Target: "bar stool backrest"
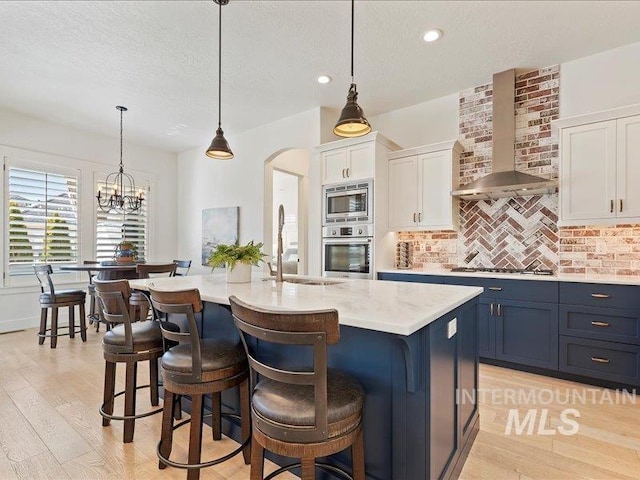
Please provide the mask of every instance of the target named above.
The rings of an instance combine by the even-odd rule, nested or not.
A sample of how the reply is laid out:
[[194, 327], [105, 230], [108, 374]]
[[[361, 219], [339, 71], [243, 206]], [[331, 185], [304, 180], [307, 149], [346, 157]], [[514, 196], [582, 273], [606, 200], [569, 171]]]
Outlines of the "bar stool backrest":
[[192, 261], [190, 260], [173, 260], [177, 267], [174, 276], [187, 276], [189, 272]]
[[[247, 354], [251, 373], [251, 392], [255, 387], [258, 375], [284, 384], [301, 385], [311, 385], [314, 391], [315, 413], [315, 425], [306, 427], [298, 426], [294, 429], [286, 429], [281, 426], [267, 422], [261, 422], [260, 429], [269, 436], [289, 442], [311, 443], [326, 440], [328, 436], [327, 406], [327, 345], [339, 342], [339, 333], [338, 312], [333, 309], [303, 312], [270, 310], [250, 305], [232, 295], [229, 299], [234, 320]], [[313, 347], [313, 368], [305, 370], [288, 370], [281, 366], [269, 364], [267, 358], [259, 358], [259, 350], [254, 348], [256, 341], [250, 341], [249, 337], [262, 342]]]
[[150, 289], [151, 303], [155, 313], [159, 312], [166, 314], [178, 314], [186, 316], [187, 322], [187, 331], [176, 331], [168, 329], [165, 322], [160, 322], [161, 331], [164, 339], [178, 344], [189, 343], [191, 347], [192, 366], [191, 375], [180, 375], [180, 383], [202, 383], [202, 361], [200, 337], [196, 321], [195, 314], [202, 312], [203, 306], [199, 290], [193, 289], [178, 291], [159, 291]]
[[174, 276], [176, 269], [177, 263], [173, 262], [168, 264], [138, 264], [136, 267], [138, 278], [142, 279], [146, 279], [151, 278], [151, 275], [158, 276], [162, 274], [167, 274], [168, 277]]
[[34, 265], [34, 271], [39, 282], [40, 288], [42, 293], [47, 293], [51, 295], [51, 299], [54, 304], [55, 302], [55, 290], [51, 275], [53, 272], [51, 265], [47, 264], [45, 265]]
[[133, 352], [133, 338], [131, 322], [128, 306], [128, 300], [131, 295], [131, 290], [127, 280], [119, 280], [105, 281], [95, 280], [96, 295], [98, 299], [98, 303], [102, 318], [107, 322], [116, 325], [123, 324], [125, 336], [124, 348], [122, 353]]

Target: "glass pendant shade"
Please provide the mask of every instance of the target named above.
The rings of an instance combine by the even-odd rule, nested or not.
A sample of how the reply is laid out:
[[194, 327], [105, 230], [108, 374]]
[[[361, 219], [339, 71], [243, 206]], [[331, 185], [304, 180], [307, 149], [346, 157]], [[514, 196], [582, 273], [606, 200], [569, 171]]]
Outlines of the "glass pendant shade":
[[232, 159], [234, 155], [230, 148], [228, 143], [224, 136], [224, 131], [220, 127], [216, 130], [216, 134], [206, 152], [206, 156], [210, 158], [216, 159], [227, 160]]
[[358, 137], [366, 134], [371, 131], [371, 126], [365, 117], [362, 109], [357, 102], [357, 90], [355, 84], [351, 84], [348, 95], [346, 104], [342, 111], [340, 116], [333, 130], [334, 134], [343, 137]]

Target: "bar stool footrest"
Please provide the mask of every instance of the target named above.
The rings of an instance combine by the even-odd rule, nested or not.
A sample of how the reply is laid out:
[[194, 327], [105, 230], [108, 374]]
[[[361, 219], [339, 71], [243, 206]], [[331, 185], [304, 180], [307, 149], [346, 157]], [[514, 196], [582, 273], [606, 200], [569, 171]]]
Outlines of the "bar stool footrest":
[[[125, 416], [120, 416], [109, 414], [104, 411], [104, 403], [99, 407], [99, 412], [101, 416], [110, 420], [127, 420], [143, 418], [162, 412], [163, 408], [164, 407], [160, 407], [154, 410], [138, 414]], [[147, 388], [151, 387], [149, 384], [147, 385], [136, 386], [136, 391], [140, 389]], [[125, 390], [119, 392], [114, 394], [114, 399], [119, 396], [125, 394]]]
[[[343, 480], [353, 480], [353, 477], [347, 473], [347, 472], [336, 466], [321, 462], [315, 462], [315, 466], [319, 469], [336, 477]], [[274, 471], [266, 477], [265, 476], [264, 480], [270, 480], [274, 478], [284, 472], [289, 471], [295, 468], [300, 468], [302, 463], [298, 462], [288, 465], [284, 466]]]
[[[67, 330], [66, 332], [55, 334], [57, 335], [49, 334], [44, 334], [38, 333], [38, 338], [50, 338], [54, 337], [67, 336], [71, 333], [69, 325], [63, 325], [58, 327], [58, 330]], [[81, 334], [83, 330], [87, 331], [87, 328], [75, 327], [74, 332], [73, 330], [74, 335], [77, 334]], [[47, 328], [44, 332], [51, 332], [52, 330], [51, 328]]]

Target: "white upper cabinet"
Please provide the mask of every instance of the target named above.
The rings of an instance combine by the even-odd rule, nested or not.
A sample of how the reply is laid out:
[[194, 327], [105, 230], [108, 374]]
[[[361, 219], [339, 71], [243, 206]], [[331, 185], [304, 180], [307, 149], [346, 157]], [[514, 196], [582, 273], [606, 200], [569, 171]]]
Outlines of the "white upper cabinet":
[[450, 195], [451, 190], [456, 187], [461, 146], [456, 140], [432, 145], [394, 152], [389, 157], [389, 227], [390, 231], [407, 230], [456, 230], [458, 222], [458, 201]]
[[382, 154], [386, 159], [386, 151], [399, 149], [397, 145], [376, 132], [360, 137], [346, 139], [324, 144], [319, 146], [322, 168], [322, 184], [341, 183], [366, 179], [376, 177], [376, 159]]
[[[560, 201], [559, 226], [578, 225], [632, 223], [640, 221], [640, 189], [637, 184], [640, 177], [640, 115], [627, 116], [615, 118], [616, 114], [633, 112], [633, 106], [625, 108], [557, 121], [555, 127], [560, 129], [560, 182], [559, 189]], [[635, 110], [640, 111], [640, 105]]]

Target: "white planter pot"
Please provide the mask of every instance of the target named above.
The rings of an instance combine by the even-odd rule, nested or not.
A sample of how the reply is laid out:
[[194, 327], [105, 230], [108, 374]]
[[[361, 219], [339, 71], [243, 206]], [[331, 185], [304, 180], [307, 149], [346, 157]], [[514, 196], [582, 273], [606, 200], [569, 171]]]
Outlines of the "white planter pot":
[[227, 283], [251, 283], [251, 271], [252, 267], [251, 264], [236, 263], [235, 267], [231, 270], [227, 265], [226, 270], [226, 275]]

